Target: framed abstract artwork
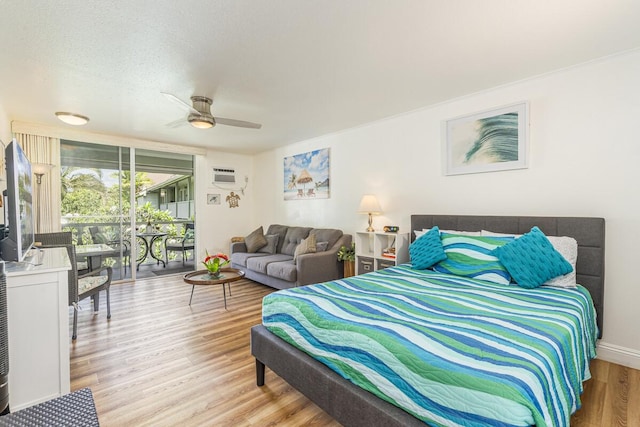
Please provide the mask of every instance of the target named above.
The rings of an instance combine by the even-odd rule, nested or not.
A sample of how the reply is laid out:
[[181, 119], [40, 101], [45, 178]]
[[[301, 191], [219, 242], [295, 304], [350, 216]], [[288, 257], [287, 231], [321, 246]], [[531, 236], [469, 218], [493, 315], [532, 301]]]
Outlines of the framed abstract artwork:
[[443, 169], [445, 175], [452, 175], [499, 171], [517, 169], [523, 169], [528, 167], [528, 102], [522, 102], [469, 115], [458, 117], [445, 121], [442, 126], [443, 142]]
[[284, 200], [300, 200], [323, 199], [329, 198], [330, 194], [329, 165], [330, 167], [330, 152], [329, 148], [324, 148], [284, 158]]

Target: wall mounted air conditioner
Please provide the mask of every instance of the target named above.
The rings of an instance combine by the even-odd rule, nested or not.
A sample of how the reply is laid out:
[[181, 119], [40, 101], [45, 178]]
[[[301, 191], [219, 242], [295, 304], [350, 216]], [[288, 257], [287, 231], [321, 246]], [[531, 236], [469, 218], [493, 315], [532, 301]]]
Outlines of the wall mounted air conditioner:
[[235, 184], [236, 180], [235, 175], [235, 169], [231, 168], [219, 167], [213, 167], [213, 183], [218, 184]]

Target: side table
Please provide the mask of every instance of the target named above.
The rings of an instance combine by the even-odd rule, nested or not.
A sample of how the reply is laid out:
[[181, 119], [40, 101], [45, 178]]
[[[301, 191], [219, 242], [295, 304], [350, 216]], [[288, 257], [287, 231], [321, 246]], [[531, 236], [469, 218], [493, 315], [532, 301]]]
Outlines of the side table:
[[207, 270], [200, 270], [188, 273], [183, 276], [183, 280], [187, 283], [192, 285], [192, 290], [189, 305], [191, 305], [194, 291], [196, 285], [223, 285], [224, 305], [226, 311], [227, 308], [225, 283], [229, 289], [229, 294], [231, 295], [230, 283], [236, 281], [241, 280], [245, 275], [244, 271], [233, 268], [220, 268], [221, 275], [217, 278], [211, 276]]

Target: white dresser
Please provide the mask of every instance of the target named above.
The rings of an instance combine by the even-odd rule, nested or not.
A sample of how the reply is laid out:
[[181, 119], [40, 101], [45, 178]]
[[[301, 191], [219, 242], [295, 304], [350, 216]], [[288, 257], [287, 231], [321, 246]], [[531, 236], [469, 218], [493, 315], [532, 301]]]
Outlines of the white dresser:
[[11, 412], [16, 411], [70, 392], [69, 325], [68, 290], [68, 271], [71, 267], [66, 248], [51, 248], [43, 250], [42, 264], [22, 271], [7, 271], [8, 340], [9, 344], [9, 399]]

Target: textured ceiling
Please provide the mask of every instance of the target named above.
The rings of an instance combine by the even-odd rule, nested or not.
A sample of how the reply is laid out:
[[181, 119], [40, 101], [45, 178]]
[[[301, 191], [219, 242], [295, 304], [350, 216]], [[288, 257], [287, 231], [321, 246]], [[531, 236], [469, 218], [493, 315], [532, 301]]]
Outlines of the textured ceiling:
[[[170, 0], [105, 2], [97, 0], [68, 1], [0, 0], [0, 104], [10, 120], [64, 126], [54, 117], [54, 111], [72, 111], [92, 118], [84, 130], [171, 143], [214, 148], [241, 153], [253, 153], [319, 136], [604, 56], [640, 47], [640, 1], [609, 0], [524, 1], [518, 0], [347, 0], [256, 0], [180, 1]], [[173, 129], [164, 125], [187, 115], [184, 111], [160, 94], [167, 91], [187, 101], [192, 94], [213, 97], [212, 115], [261, 123], [261, 130], [222, 126], [202, 131], [187, 125]]]

